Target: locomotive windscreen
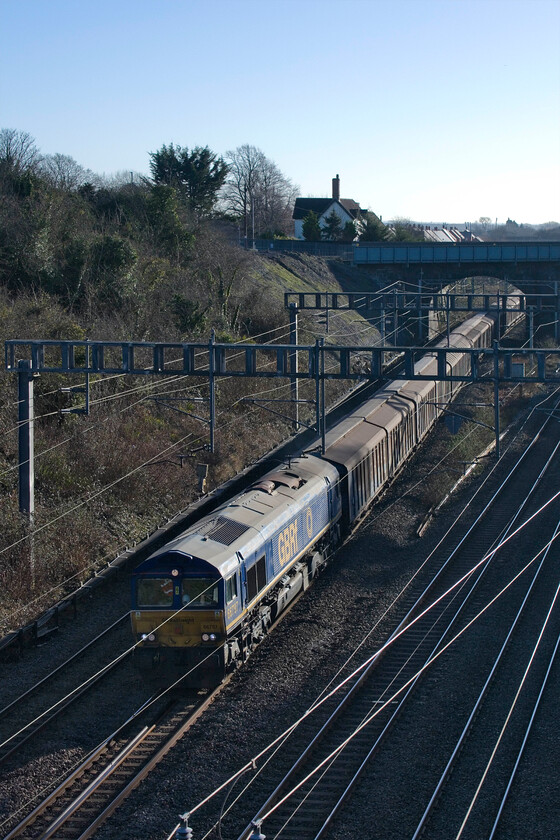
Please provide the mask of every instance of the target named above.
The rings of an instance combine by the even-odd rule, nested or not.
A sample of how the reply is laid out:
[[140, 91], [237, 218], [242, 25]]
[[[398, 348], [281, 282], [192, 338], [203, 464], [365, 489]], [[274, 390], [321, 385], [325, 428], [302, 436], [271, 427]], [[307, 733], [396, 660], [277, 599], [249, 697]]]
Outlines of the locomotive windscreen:
[[139, 577], [137, 580], [137, 607], [171, 606], [173, 602], [173, 582], [171, 577], [147, 578]]
[[182, 603], [194, 606], [217, 606], [219, 597], [218, 592], [218, 581], [207, 578], [183, 578], [182, 585]]

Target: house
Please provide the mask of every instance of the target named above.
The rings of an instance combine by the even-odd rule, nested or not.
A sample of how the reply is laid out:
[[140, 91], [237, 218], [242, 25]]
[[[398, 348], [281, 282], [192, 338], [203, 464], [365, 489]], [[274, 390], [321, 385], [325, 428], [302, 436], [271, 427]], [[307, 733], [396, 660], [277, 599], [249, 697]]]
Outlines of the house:
[[333, 211], [340, 219], [342, 229], [348, 221], [355, 223], [367, 212], [359, 207], [358, 203], [351, 199], [340, 199], [340, 181], [338, 173], [332, 180], [332, 198], [309, 198], [297, 197], [292, 217], [294, 221], [295, 239], [304, 239], [303, 232], [303, 222], [306, 216], [312, 211], [319, 217], [319, 223], [321, 227], [325, 227], [327, 218]]

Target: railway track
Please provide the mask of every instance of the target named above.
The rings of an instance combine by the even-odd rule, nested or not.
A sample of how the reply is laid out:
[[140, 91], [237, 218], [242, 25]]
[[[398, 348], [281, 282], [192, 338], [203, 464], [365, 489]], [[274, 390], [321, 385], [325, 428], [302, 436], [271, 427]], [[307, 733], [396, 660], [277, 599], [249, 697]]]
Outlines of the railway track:
[[186, 693], [181, 699], [171, 699], [148, 723], [141, 725], [147, 710], [141, 709], [117, 731], [110, 736], [94, 751], [30, 813], [9, 831], [3, 840], [28, 840], [39, 837], [43, 840], [57, 839], [84, 840], [92, 836], [99, 827], [146, 777], [154, 767], [186, 732], [215, 698], [219, 688], [209, 694]]
[[[342, 700], [330, 697], [322, 710], [324, 722], [319, 731], [306, 721], [289, 738], [275, 760], [285, 768], [282, 779], [251, 820], [270, 838], [320, 838], [334, 826], [337, 838], [352, 819], [344, 809], [345, 819], [337, 821], [354, 790], [359, 785], [358, 803], [374, 798], [367, 836], [384, 838], [412, 836], [481, 838], [480, 805], [484, 798], [470, 791], [474, 804], [470, 810], [453, 792], [459, 788], [464, 800], [470, 787], [455, 780], [472, 776], [473, 755], [484, 757], [488, 733], [498, 726], [480, 712], [499, 705], [504, 679], [518, 686], [510, 666], [523, 660], [522, 649], [533, 650], [527, 625], [547, 612], [558, 583], [555, 567], [556, 543], [552, 543], [529, 595], [528, 573], [521, 574], [501, 597], [488, 607], [507, 581], [515, 577], [535, 553], [534, 546], [553, 538], [560, 513], [560, 502], [549, 506], [522, 530], [516, 530], [549, 498], [542, 485], [557, 486], [560, 469], [556, 448], [557, 431], [549, 422], [529, 451], [495, 493], [492, 501], [465, 537], [450, 548], [447, 540], [431, 559], [433, 580], [411, 607], [390, 640], [345, 687]], [[539, 697], [556, 641], [552, 619], [552, 634], [538, 650], [541, 674], [531, 681], [531, 692]], [[470, 835], [464, 826], [451, 835], [449, 825], [467, 813]], [[474, 660], [467, 685], [457, 669]], [[409, 745], [426, 744], [420, 760]], [[253, 828], [247, 824], [238, 840], [247, 840]], [[460, 720], [470, 722], [455, 731]], [[449, 709], [456, 723], [449, 726]], [[497, 552], [494, 545], [506, 541]], [[483, 784], [489, 786], [487, 770]], [[361, 807], [352, 800], [352, 809]], [[450, 639], [457, 639], [448, 650]]]
[[[119, 744], [119, 750], [116, 751], [119, 755], [121, 751], [125, 749], [125, 745], [123, 744]], [[71, 830], [75, 832], [67, 836], [82, 836], [82, 835], [79, 835], [75, 833], [76, 829], [75, 828]], [[43, 837], [45, 835], [41, 834], [37, 835], [37, 833], [34, 833], [33, 836], [39, 836]], [[115, 757], [115, 755], [113, 752], [113, 758], [110, 760], [113, 761]], [[95, 798], [95, 794], [92, 794], [92, 798]], [[63, 836], [61, 833], [59, 836]], [[87, 836], [88, 835], [84, 835], [83, 836]], [[54, 836], [56, 835], [51, 835]]]
[[[558, 598], [557, 552], [548, 550], [529, 578], [530, 584], [490, 672], [475, 701], [465, 727], [456, 741], [413, 836], [414, 840], [425, 834], [432, 837], [453, 837], [471, 840], [481, 837], [493, 838], [499, 830], [502, 813], [509, 805], [509, 798], [516, 771], [540, 703], [547, 688], [548, 679], [559, 645], [560, 626], [553, 614]], [[492, 798], [487, 797], [487, 790], [494, 792]]]
[[[118, 667], [131, 653], [130, 644], [108, 663], [103, 665], [92, 675], [82, 678], [83, 673], [78, 667], [78, 662], [94, 655], [97, 648], [113, 637], [115, 631], [130, 619], [126, 613], [65, 661], [27, 690], [0, 710], [0, 766], [21, 749], [23, 745], [33, 738], [49, 724], [56, 720], [65, 710]], [[58, 701], [52, 703], [52, 694], [57, 689], [61, 695]]]
[[[93, 836], [95, 832], [142, 782], [199, 718], [229, 681], [231, 677], [227, 677], [213, 692], [181, 689], [181, 697], [164, 704], [149, 723], [139, 726], [146, 716], [146, 710], [159, 702], [166, 694], [151, 699], [116, 731], [107, 738], [28, 814], [9, 830], [2, 840], [30, 840], [39, 837], [43, 840], [57, 839], [82, 840]], [[81, 686], [50, 714], [45, 715], [43, 727], [105, 675], [104, 671], [87, 684]], [[32, 694], [87, 650], [88, 645], [56, 669], [22, 697]], [[302, 592], [271, 626], [271, 631], [285, 618], [302, 596]], [[129, 650], [110, 664], [110, 668], [117, 667]], [[40, 729], [30, 726], [25, 741]], [[17, 700], [0, 713], [7, 712], [17, 705]], [[110, 632], [118, 622], [98, 638]], [[5, 757], [16, 751], [15, 745]]]

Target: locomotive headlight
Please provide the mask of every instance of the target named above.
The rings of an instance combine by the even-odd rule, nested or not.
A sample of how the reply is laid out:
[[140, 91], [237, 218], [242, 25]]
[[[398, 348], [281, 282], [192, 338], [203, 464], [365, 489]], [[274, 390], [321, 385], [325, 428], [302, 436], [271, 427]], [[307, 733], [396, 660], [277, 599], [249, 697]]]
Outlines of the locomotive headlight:
[[179, 571], [178, 569], [174, 569], [171, 571], [171, 575], [174, 577], [176, 577], [179, 575]]
[[215, 641], [217, 637], [216, 634], [212, 633], [209, 635], [209, 639], [212, 641]]
[[152, 633], [147, 634], [143, 633], [141, 638], [143, 642], [144, 641], [155, 642], [156, 640], [156, 634], [152, 632]]
[[202, 639], [202, 641], [206, 642], [210, 640], [211, 636], [207, 633], [203, 633], [201, 637]]

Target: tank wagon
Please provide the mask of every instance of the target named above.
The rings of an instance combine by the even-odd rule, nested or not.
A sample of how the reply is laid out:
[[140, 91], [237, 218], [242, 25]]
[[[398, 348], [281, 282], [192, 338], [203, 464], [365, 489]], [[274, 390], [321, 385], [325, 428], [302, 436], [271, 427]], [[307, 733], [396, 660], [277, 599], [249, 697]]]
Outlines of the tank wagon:
[[[135, 662], [145, 676], [165, 683], [185, 675], [184, 685], [208, 687], [218, 684], [227, 672], [242, 663], [265, 635], [274, 620], [301, 591], [306, 589], [336, 548], [422, 440], [461, 384], [431, 380], [394, 380], [328, 431], [324, 455], [311, 451], [264, 475], [260, 480], [198, 522], [139, 565], [132, 575], [132, 628], [137, 643]], [[490, 314], [471, 317], [449, 335], [450, 347], [477, 348], [491, 345], [496, 318]], [[448, 372], [467, 374], [471, 363], [469, 354], [447, 354]], [[416, 372], [428, 375], [437, 371], [437, 357], [431, 351], [415, 364]]]

